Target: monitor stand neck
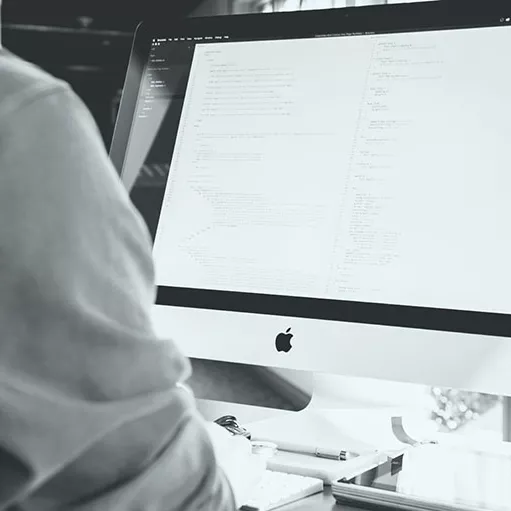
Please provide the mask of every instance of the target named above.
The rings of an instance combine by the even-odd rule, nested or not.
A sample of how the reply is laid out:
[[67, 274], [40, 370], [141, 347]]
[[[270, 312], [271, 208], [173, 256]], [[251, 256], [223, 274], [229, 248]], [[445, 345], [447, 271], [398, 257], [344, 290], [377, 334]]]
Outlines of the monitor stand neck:
[[[417, 411], [405, 406], [378, 405], [372, 400], [346, 400], [334, 398], [322, 375], [314, 375], [314, 390], [309, 405], [301, 411], [288, 411], [215, 401], [198, 399], [198, 409], [207, 420], [214, 420], [223, 415], [234, 415], [239, 423], [260, 438], [275, 435], [280, 438], [286, 438], [292, 429], [306, 442], [328, 441], [343, 436], [355, 437], [371, 445], [373, 441], [383, 442], [389, 445], [394, 443], [406, 445], [421, 442], [432, 437], [434, 428], [422, 417], [418, 420], [410, 420], [417, 416]], [[382, 440], [372, 440], [379, 436]], [[408, 427], [411, 421], [413, 427]]]

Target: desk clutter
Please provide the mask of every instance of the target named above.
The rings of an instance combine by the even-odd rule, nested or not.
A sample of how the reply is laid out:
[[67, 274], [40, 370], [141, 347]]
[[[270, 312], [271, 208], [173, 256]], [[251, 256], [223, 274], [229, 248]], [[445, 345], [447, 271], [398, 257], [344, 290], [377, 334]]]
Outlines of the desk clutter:
[[390, 459], [396, 458], [411, 446], [412, 439], [399, 434], [392, 419], [393, 414], [377, 414], [374, 410], [348, 411], [310, 410], [306, 413], [290, 414], [276, 420], [270, 419], [251, 424], [244, 425], [243, 429], [255, 448], [261, 450], [260, 444], [274, 445], [275, 451], [267, 460], [267, 466], [271, 470], [321, 479], [327, 485], [343, 477], [352, 477], [385, 463]]
[[[255, 492], [251, 507], [243, 508], [249, 511], [269, 511], [285, 503], [292, 502], [321, 491], [325, 485], [332, 487], [332, 496], [338, 503], [358, 507], [412, 511], [511, 511], [511, 444], [500, 442], [474, 446], [447, 435], [437, 435], [434, 440], [419, 441], [408, 434], [400, 418], [387, 416], [387, 432], [383, 420], [379, 423], [380, 437], [369, 439], [367, 430], [364, 441], [348, 436], [349, 424], [344, 422], [343, 432], [327, 427], [330, 421], [338, 422], [342, 414], [322, 412], [317, 416], [312, 412], [280, 418], [277, 430], [272, 420], [244, 427], [237, 425], [237, 431], [251, 440], [254, 453], [267, 457], [267, 474]], [[230, 425], [235, 428], [236, 421], [233, 417]], [[299, 443], [300, 437], [308, 440]]]
[[511, 445], [503, 443], [496, 444], [491, 448], [487, 446], [483, 449], [461, 445], [453, 445], [447, 440], [436, 445], [424, 445], [411, 449], [404, 454], [398, 465], [389, 470], [374, 470], [352, 480], [342, 479], [332, 484], [332, 493], [337, 502], [344, 505], [399, 509], [414, 511], [510, 511], [511, 504]]
[[288, 503], [296, 501], [322, 491], [325, 485], [331, 485], [342, 478], [351, 478], [380, 466], [402, 454], [407, 446], [402, 441], [394, 439], [391, 446], [387, 441], [386, 448], [392, 447], [392, 451], [376, 449], [374, 445], [350, 438], [346, 434], [333, 438], [325, 433], [331, 426], [323, 413], [320, 417], [328, 422], [323, 429], [319, 417], [306, 414], [297, 415], [293, 414], [286, 418], [280, 418], [276, 429], [272, 420], [243, 427], [234, 416], [225, 416], [214, 421], [234, 435], [241, 435], [251, 441], [253, 453], [265, 457], [267, 462], [267, 471], [252, 497], [242, 509], [246, 511], [269, 511]]
[[224, 417], [216, 421], [234, 434], [243, 435], [251, 441], [253, 453], [267, 458], [267, 472], [244, 511], [268, 511], [322, 491], [325, 486], [331, 486], [333, 498], [340, 504], [357, 507], [413, 511], [511, 511], [511, 443], [495, 442], [469, 446], [463, 439], [441, 434], [427, 440], [418, 440], [409, 434], [403, 424], [403, 419], [388, 413], [378, 416], [378, 412], [372, 411], [372, 420], [367, 420], [371, 411], [333, 411], [321, 410], [287, 416], [243, 426], [232, 416]]

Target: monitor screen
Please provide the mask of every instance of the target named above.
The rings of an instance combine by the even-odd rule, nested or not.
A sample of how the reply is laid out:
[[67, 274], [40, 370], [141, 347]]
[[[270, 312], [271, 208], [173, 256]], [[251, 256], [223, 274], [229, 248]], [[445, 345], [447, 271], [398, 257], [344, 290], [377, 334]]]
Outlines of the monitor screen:
[[135, 181], [131, 195], [152, 233], [159, 304], [172, 304], [187, 299], [195, 306], [193, 289], [211, 298], [208, 307], [230, 300], [224, 310], [240, 310], [314, 318], [323, 313], [332, 319], [510, 336], [511, 238], [506, 234], [511, 216], [509, 157], [511, 134], [511, 70], [507, 64], [507, 48], [511, 47], [511, 23], [503, 17], [476, 23], [340, 33], [301, 33], [260, 36], [224, 33], [155, 36], [148, 55], [123, 170], [124, 181]]

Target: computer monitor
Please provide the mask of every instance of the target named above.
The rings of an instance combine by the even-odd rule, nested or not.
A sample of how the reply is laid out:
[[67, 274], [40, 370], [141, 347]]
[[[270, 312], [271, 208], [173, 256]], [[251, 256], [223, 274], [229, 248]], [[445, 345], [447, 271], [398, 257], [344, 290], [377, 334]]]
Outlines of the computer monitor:
[[111, 152], [111, 156], [152, 234], [158, 293], [153, 315], [159, 336], [173, 339], [189, 357], [457, 388], [511, 395], [511, 166], [511, 71], [507, 61], [511, 40], [511, 7], [505, 2], [460, 3], [447, 1], [333, 10], [156, 21], [141, 24], [136, 34]]

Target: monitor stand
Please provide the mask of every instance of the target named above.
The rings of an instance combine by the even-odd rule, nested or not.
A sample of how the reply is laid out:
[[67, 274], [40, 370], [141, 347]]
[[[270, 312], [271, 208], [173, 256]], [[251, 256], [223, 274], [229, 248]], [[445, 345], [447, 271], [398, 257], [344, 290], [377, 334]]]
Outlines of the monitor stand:
[[418, 443], [427, 442], [434, 436], [435, 429], [415, 407], [394, 405], [380, 405], [367, 401], [341, 400], [331, 392], [331, 375], [311, 374], [314, 382], [312, 397], [308, 405], [302, 411], [291, 411], [202, 399], [198, 399], [198, 409], [207, 420], [214, 420], [224, 415], [232, 415], [257, 438], [261, 439], [321, 445], [349, 445], [350, 449], [369, 451], [379, 448], [390, 451]]

